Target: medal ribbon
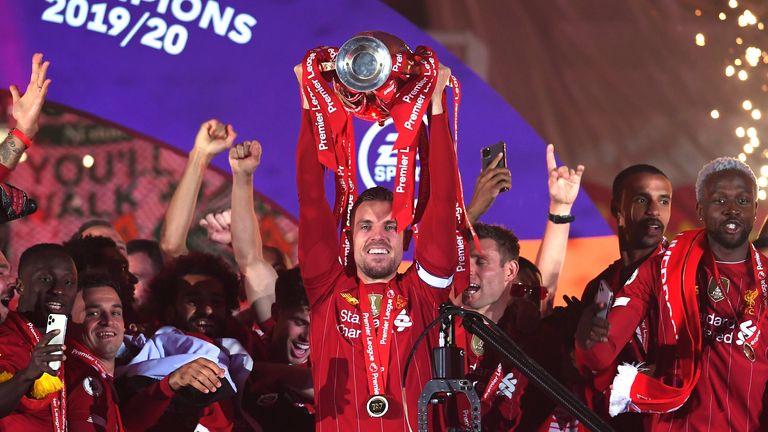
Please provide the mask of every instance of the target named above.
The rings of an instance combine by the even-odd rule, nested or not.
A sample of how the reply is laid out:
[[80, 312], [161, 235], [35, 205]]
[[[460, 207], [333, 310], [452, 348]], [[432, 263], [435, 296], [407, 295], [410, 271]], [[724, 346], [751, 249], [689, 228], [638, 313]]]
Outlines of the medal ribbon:
[[[67, 430], [66, 419], [66, 385], [60, 392], [60, 394], [53, 397], [51, 403], [51, 409], [54, 432], [64, 432]], [[23, 325], [18, 327], [23, 329], [28, 340], [34, 348], [39, 343], [41, 339], [39, 331], [34, 326], [32, 323], [22, 318], [18, 315], [24, 321]], [[64, 374], [63, 363], [62, 361], [59, 372], [60, 378], [64, 383]], [[8, 318], [11, 319], [16, 316], [9, 314]]]
[[490, 400], [495, 396], [496, 392], [500, 385], [503, 374], [503, 370], [502, 365], [503, 364], [499, 363], [496, 368], [494, 372], [487, 383], [486, 388], [483, 394], [481, 399], [484, 404], [490, 403]]
[[339, 253], [344, 267], [349, 264], [350, 241], [347, 234], [351, 226], [351, 210], [356, 197], [356, 161], [354, 153], [354, 130], [350, 115], [340, 99], [331, 86], [322, 76], [319, 64], [336, 61], [337, 49], [332, 47], [321, 47], [309, 51], [302, 64], [302, 91], [309, 104], [309, 109], [314, 117], [313, 126], [319, 162], [335, 173], [336, 199], [334, 210], [337, 224], [341, 226], [340, 242], [341, 248]]
[[391, 340], [394, 335], [393, 328], [394, 319], [405, 306], [397, 308], [397, 296], [395, 290], [388, 285], [385, 291], [385, 298], [386, 302], [381, 305], [380, 316], [380, 326], [378, 331], [374, 328], [372, 308], [369, 296], [365, 285], [361, 280], [359, 287], [361, 317], [362, 324], [364, 355], [370, 395], [382, 395], [386, 393], [387, 376], [390, 358]]
[[[756, 348], [761, 334], [761, 326], [768, 312], [768, 283], [766, 280], [766, 273], [759, 252], [754, 246], [750, 244], [750, 256], [754, 278], [757, 283], [760, 286], [763, 302], [762, 310], [758, 318], [755, 314], [747, 312], [749, 308], [745, 307], [742, 319], [750, 316], [756, 326], [756, 330], [751, 336], [747, 338], [744, 344], [747, 345], [757, 352]], [[710, 252], [707, 257], [707, 266], [711, 269], [715, 283], [720, 291], [727, 295], [726, 291], [721, 286], [721, 281], [719, 271], [717, 267], [714, 255]]]

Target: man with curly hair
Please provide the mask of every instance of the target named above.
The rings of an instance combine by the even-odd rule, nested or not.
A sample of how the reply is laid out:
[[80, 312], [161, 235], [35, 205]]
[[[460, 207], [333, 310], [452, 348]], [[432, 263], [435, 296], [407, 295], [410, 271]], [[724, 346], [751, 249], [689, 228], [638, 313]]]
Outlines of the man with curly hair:
[[127, 400], [124, 419], [128, 430], [194, 430], [199, 424], [210, 430], [232, 430], [238, 417], [239, 403], [235, 396], [242, 388], [252, 368], [252, 363], [244, 336], [248, 334], [230, 315], [238, 306], [237, 296], [239, 283], [236, 275], [221, 258], [204, 253], [192, 253], [178, 257], [167, 263], [150, 285], [150, 291], [162, 326], [141, 347], [139, 352], [130, 363], [119, 371], [118, 375], [125, 378], [121, 387], [125, 389], [124, 400]]
[[215, 339], [225, 336], [239, 338], [241, 334], [232, 322], [231, 312], [239, 308], [238, 298], [239, 284], [238, 277], [220, 257], [202, 253], [192, 253], [178, 257], [167, 264], [150, 284], [150, 294], [163, 325], [173, 326], [182, 331], [196, 333]]

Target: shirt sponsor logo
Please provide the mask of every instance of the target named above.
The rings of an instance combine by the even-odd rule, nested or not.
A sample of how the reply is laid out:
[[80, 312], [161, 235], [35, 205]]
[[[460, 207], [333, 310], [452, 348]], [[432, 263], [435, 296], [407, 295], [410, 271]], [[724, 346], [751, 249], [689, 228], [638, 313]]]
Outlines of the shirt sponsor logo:
[[[362, 331], [361, 326], [361, 321], [359, 313], [355, 310], [351, 310], [341, 309], [338, 316], [340, 322], [337, 326], [340, 333], [344, 336], [351, 339], [355, 339], [359, 338]], [[395, 317], [393, 324], [396, 332], [402, 332], [412, 326], [413, 322], [411, 318], [404, 309]], [[373, 319], [374, 328], [378, 329], [380, 325], [380, 319]]]
[[740, 324], [736, 343], [739, 345], [743, 345], [747, 339], [751, 337], [757, 329], [757, 326], [753, 324], [752, 320], [748, 320]]
[[505, 396], [510, 399], [511, 399], [516, 389], [518, 383], [518, 379], [514, 378], [514, 373], [510, 372], [503, 378], [499, 386], [499, 394]]
[[411, 318], [407, 314], [405, 310], [402, 310], [399, 315], [395, 318], [394, 325], [397, 332], [401, 332], [413, 325]]
[[744, 344], [747, 339], [753, 335], [757, 328], [750, 319], [738, 324], [737, 319], [720, 317], [713, 312], [706, 315], [702, 312], [701, 317], [704, 338], [716, 342], [730, 344], [734, 343], [734, 333], [736, 333], [736, 344], [740, 346]]

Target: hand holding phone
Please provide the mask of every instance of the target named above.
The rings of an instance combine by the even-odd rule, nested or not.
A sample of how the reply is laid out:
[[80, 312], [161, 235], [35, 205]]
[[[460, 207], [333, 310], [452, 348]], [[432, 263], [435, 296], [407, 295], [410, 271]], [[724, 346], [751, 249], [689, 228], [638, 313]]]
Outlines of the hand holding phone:
[[[482, 165], [482, 170], [484, 171], [490, 168], [507, 168], [506, 151], [506, 145], [504, 141], [500, 141], [495, 144], [485, 147], [481, 149]], [[509, 187], [504, 187], [499, 190], [504, 193], [509, 190]], [[499, 161], [492, 167], [490, 167], [494, 161]]]
[[[63, 345], [65, 338], [67, 323], [67, 316], [62, 314], [49, 314], [47, 321], [46, 334], [54, 330], [59, 330], [59, 332], [47, 345]], [[49, 367], [54, 370], [58, 371], [61, 365], [61, 361], [49, 361]], [[60, 351], [51, 354], [64, 354]]]

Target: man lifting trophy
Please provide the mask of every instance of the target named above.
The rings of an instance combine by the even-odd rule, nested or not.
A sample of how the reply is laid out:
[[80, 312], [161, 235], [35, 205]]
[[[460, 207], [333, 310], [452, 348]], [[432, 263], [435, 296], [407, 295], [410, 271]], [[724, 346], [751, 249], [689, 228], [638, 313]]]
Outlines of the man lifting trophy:
[[[437, 330], [432, 330], [421, 344], [416, 344], [419, 335], [438, 315], [438, 305], [448, 300], [457, 267], [457, 242], [464, 242], [457, 234], [457, 221], [465, 222], [454, 142], [442, 93], [450, 80], [454, 93], [454, 115], [459, 94], [458, 82], [428, 47], [418, 47], [412, 52], [402, 40], [384, 32], [368, 32], [357, 35], [338, 48], [321, 47], [310, 50], [295, 69], [302, 93], [303, 113], [297, 153], [297, 182], [300, 208], [299, 262], [313, 320], [310, 330], [317, 421], [321, 430], [402, 430], [417, 427], [417, 401], [424, 385], [432, 376], [430, 355], [438, 340]], [[392, 149], [398, 156], [393, 192], [378, 186], [357, 194], [353, 116], [381, 123], [391, 117], [399, 135]], [[414, 265], [398, 275], [403, 254], [405, 229], [415, 225]], [[326, 199], [323, 175], [325, 167], [335, 173], [336, 198], [333, 212]], [[418, 208], [413, 207], [416, 156], [418, 151], [421, 167]], [[407, 381], [402, 378], [410, 350], [415, 347]], [[428, 128], [422, 122], [423, 115], [429, 115]], [[341, 225], [341, 243], [337, 231], [337, 224]]]
[[[336, 173], [337, 185], [337, 197], [335, 209], [337, 220], [347, 230], [350, 226], [351, 209], [356, 196], [356, 156], [351, 116], [378, 122], [381, 126], [391, 116], [399, 136], [392, 149], [397, 153], [397, 171], [393, 207], [399, 230], [405, 229], [413, 222], [414, 212], [413, 207], [416, 151], [426, 152], [428, 141], [425, 134], [419, 138], [422, 121], [437, 83], [439, 64], [431, 49], [419, 45], [414, 52], [400, 39], [388, 33], [376, 31], [361, 33], [348, 40], [339, 49], [332, 47], [319, 47], [307, 52], [302, 67], [302, 89], [315, 115], [315, 132], [319, 162]], [[349, 246], [346, 232], [342, 232], [342, 258], [346, 262]], [[458, 81], [452, 76], [456, 105], [458, 102]]]

